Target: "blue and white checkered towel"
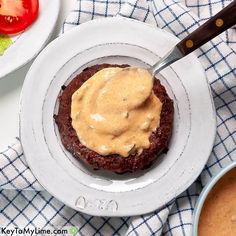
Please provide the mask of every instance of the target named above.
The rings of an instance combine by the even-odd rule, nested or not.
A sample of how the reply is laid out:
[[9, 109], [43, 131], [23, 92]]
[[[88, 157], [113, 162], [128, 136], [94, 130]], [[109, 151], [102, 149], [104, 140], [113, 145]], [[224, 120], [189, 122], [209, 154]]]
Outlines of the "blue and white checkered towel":
[[[191, 235], [193, 209], [202, 187], [208, 182], [210, 178], [230, 163], [236, 160], [236, 42], [236, 28], [234, 27], [205, 45], [196, 52], [206, 72], [211, 87], [216, 109], [217, 119], [217, 134], [213, 150], [208, 162], [198, 180], [187, 190], [158, 212], [157, 211], [147, 215], [134, 217], [118, 218], [92, 217], [75, 211], [67, 207], [44, 191], [33, 175], [25, 162], [19, 140], [12, 146], [0, 153], [0, 227], [44, 227], [61, 228], [67, 225], [73, 225], [77, 227], [78, 231], [77, 235], [127, 235], [131, 236], [136, 235], [146, 236], [151, 235], [172, 235], [176, 236]], [[184, 37], [225, 6], [232, 1], [222, 0], [78, 0], [74, 9], [67, 18], [63, 28], [63, 32], [67, 31], [86, 21], [101, 17], [113, 16], [118, 17], [128, 17], [149, 23], [166, 30], [180, 38]]]

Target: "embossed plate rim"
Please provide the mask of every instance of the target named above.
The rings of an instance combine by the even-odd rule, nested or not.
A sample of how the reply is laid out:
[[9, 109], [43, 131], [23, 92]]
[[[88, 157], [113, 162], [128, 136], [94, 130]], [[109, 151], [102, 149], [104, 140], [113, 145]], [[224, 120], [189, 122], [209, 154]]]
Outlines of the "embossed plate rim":
[[[32, 171], [43, 187], [53, 195], [67, 205], [77, 210], [91, 215], [102, 216], [126, 216], [144, 214], [160, 208], [183, 191], [197, 178], [204, 166], [210, 154], [214, 141], [216, 124], [214, 108], [209, 88], [204, 71], [196, 57], [194, 55], [190, 55], [181, 62], [177, 62], [173, 67], [175, 71], [180, 77], [184, 77], [185, 84], [191, 87], [191, 84], [198, 84], [200, 88], [204, 90], [205, 103], [201, 105], [197, 99], [193, 100], [192, 96], [198, 97], [197, 91], [191, 91], [191, 99], [194, 115], [198, 109], [208, 109], [207, 114], [209, 116], [200, 119], [198, 114], [199, 120], [192, 120], [195, 122], [194, 131], [201, 140], [195, 140], [195, 146], [187, 147], [189, 155], [191, 154], [195, 159], [185, 158], [185, 165], [178, 162], [173, 169], [175, 181], [174, 186], [172, 176], [166, 176], [157, 184], [153, 185], [151, 191], [136, 190], [128, 193], [116, 193], [104, 192], [88, 188], [68, 177], [50, 156], [47, 149], [42, 145], [43, 139], [43, 132], [40, 125], [42, 110], [41, 103], [50, 82], [62, 65], [66, 63], [76, 52], [89, 47], [93, 44], [105, 43], [108, 38], [101, 35], [102, 29], [113, 33], [109, 36], [113, 41], [115, 37], [119, 41], [128, 41], [132, 39], [138, 44], [147, 39], [154, 51], [158, 51], [158, 55], [163, 56], [165, 51], [179, 40], [174, 36], [162, 30], [137, 21], [123, 18], [97, 19], [96, 20], [83, 24], [57, 39], [42, 51], [32, 66], [27, 76], [23, 87], [21, 101], [20, 126], [20, 133], [25, 156], [28, 163]], [[43, 78], [37, 89], [37, 98], [33, 97], [35, 93], [31, 91], [35, 82], [39, 76], [39, 69]], [[194, 71], [192, 80], [186, 80], [192, 70]], [[54, 58], [58, 59], [48, 67], [47, 64]], [[187, 62], [192, 65], [192, 69], [183, 64]], [[65, 45], [70, 45], [70, 48], [63, 50]], [[193, 143], [195, 135], [192, 135], [190, 140]], [[198, 155], [192, 153], [194, 149], [198, 151]], [[157, 40], [164, 42], [161, 47]], [[75, 203], [79, 197], [79, 201], [76, 208]], [[207, 124], [208, 128], [207, 133], [204, 128]], [[83, 38], [78, 45], [78, 38]], [[28, 98], [32, 95], [30, 104]], [[33, 106], [39, 102], [39, 107]], [[92, 34], [97, 36], [93, 39]], [[208, 136], [204, 139], [203, 134]], [[128, 33], [130, 37], [125, 38]], [[91, 35], [86, 39], [86, 35]], [[136, 39], [132, 38], [134, 34]], [[184, 67], [186, 71], [182, 71]]]

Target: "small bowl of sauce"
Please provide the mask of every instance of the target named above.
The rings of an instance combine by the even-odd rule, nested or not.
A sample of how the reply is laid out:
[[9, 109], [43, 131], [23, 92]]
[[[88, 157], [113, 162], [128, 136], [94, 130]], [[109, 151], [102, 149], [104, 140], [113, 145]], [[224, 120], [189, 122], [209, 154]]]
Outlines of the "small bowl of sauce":
[[211, 180], [209, 184], [204, 188], [198, 200], [196, 205], [194, 214], [193, 233], [194, 236], [236, 236], [236, 163], [232, 163], [232, 164], [225, 168]]

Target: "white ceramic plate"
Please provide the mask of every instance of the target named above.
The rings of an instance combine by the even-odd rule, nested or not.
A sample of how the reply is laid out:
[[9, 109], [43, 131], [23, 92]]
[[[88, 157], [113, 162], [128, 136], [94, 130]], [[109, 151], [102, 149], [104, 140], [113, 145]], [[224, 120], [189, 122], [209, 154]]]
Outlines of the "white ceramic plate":
[[5, 52], [0, 58], [0, 78], [5, 76], [26, 64], [28, 62], [34, 57], [36, 56], [46, 43], [50, 37], [56, 23], [60, 8], [60, 0], [39, 0], [40, 7], [39, 12], [39, 16], [35, 23], [29, 28], [26, 31], [15, 37], [14, 42]]
[[162, 72], [161, 81], [174, 101], [175, 107], [175, 114], [173, 135], [169, 147], [168, 153], [159, 157], [152, 167], [139, 173], [119, 175], [111, 174], [101, 171], [94, 171], [73, 158], [63, 147], [52, 115], [57, 112], [57, 98], [60, 93], [61, 86], [68, 83], [74, 76], [87, 66], [106, 62], [111, 63], [127, 63], [132, 65], [145, 67], [154, 63], [177, 43], [178, 39], [163, 30], [157, 29], [149, 25], [132, 20], [120, 18], [110, 18], [85, 23], [59, 38], [45, 48], [35, 61], [28, 74], [22, 92], [20, 120], [20, 131], [22, 143], [27, 162], [36, 177], [45, 189], [68, 206], [88, 214], [102, 216], [126, 216], [143, 214], [158, 209], [185, 190], [197, 177], [203, 168], [211, 151], [215, 135], [215, 113], [207, 81], [204, 72], [197, 58], [192, 54]]

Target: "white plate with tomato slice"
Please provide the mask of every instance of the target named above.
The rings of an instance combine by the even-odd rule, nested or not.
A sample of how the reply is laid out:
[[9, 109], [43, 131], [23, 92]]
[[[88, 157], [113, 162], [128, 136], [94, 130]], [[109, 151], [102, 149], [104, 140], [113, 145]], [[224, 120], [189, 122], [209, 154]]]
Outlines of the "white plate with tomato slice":
[[45, 45], [52, 33], [58, 17], [60, 8], [60, 1], [56, 0], [16, 0], [12, 1], [6, 0], [0, 0], [0, 71], [0, 78], [4, 77], [24, 65], [37, 55]]

